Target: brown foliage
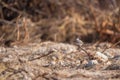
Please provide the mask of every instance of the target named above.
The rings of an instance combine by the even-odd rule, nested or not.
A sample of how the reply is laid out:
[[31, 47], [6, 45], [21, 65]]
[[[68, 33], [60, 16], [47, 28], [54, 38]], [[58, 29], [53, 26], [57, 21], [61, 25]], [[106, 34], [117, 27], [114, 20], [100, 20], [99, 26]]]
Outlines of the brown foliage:
[[[80, 37], [83, 40], [88, 42], [92, 42], [97, 40], [115, 42], [120, 40], [120, 30], [119, 21], [118, 16], [119, 18], [118, 10], [120, 9], [116, 6], [118, 6], [119, 0], [109, 0], [111, 1], [105, 0], [85, 0], [87, 1], [81, 0], [70, 0], [66, 1], [62, 0], [1, 0], [0, 5], [1, 6], [0, 13], [0, 25], [1, 23], [0, 32], [0, 36], [3, 36], [1, 40], [16, 40], [17, 34], [16, 36], [17, 30], [17, 26], [21, 27], [20, 28], [20, 32], [19, 34], [21, 38], [20, 40], [22, 40], [27, 31], [30, 35], [30, 37], [32, 41], [38, 39], [47, 40], [58, 41], [67, 42], [65, 41], [72, 42], [76, 37]], [[26, 24], [27, 29], [25, 28], [24, 23]], [[25, 18], [26, 22], [23, 21], [23, 18]]]

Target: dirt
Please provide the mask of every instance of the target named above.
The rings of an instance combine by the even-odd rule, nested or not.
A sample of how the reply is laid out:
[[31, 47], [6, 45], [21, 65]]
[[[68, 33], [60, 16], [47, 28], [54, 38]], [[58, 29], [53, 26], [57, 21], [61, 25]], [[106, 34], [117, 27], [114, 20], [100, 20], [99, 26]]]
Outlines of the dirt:
[[[64, 43], [46, 42], [40, 42], [38, 43], [30, 43], [26, 45], [22, 45], [22, 46], [15, 45], [11, 47], [0, 47], [0, 80], [82, 80], [89, 80], [87, 79], [94, 80], [94, 79], [101, 80], [119, 80], [120, 78], [120, 54], [119, 56], [120, 51], [119, 47], [113, 48], [107, 48], [103, 53], [104, 55], [109, 54], [110, 56], [107, 55], [108, 58], [109, 59], [104, 62], [97, 58], [95, 58], [95, 53], [98, 52], [102, 52], [104, 49], [104, 47], [109, 47], [113, 44], [108, 43], [92, 44], [84, 44], [81, 46], [82, 48], [81, 50], [77, 45]], [[99, 63], [92, 65], [88, 65], [89, 61], [92, 61], [90, 60], [95, 60]], [[88, 58], [91, 57], [87, 55], [82, 49], [86, 50], [92, 57], [93, 58]]]

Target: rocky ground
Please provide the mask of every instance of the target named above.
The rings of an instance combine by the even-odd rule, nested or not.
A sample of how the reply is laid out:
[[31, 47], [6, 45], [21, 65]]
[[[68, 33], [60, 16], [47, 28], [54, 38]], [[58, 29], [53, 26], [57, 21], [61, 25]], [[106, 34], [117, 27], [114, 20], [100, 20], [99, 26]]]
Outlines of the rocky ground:
[[[120, 23], [120, 0], [66, 0], [68, 1], [62, 0], [0, 0], [0, 80], [90, 80], [120, 80]], [[74, 41], [76, 38], [76, 42]], [[81, 40], [77, 39], [80, 38]]]
[[86, 44], [80, 45], [63, 43], [47, 42], [39, 42], [37, 43], [28, 43], [30, 44], [20, 46], [16, 45], [9, 47], [0, 47], [0, 80], [109, 80], [119, 80], [120, 78], [120, 51], [119, 46], [115, 47], [110, 47], [113, 45], [109, 43], [104, 43]]

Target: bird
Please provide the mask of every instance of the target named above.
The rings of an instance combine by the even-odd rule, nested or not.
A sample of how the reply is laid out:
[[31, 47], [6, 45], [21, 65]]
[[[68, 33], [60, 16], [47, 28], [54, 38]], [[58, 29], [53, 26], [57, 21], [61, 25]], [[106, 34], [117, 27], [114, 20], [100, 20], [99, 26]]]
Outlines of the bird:
[[76, 45], [81, 46], [84, 44], [82, 40], [78, 38], [76, 38]]

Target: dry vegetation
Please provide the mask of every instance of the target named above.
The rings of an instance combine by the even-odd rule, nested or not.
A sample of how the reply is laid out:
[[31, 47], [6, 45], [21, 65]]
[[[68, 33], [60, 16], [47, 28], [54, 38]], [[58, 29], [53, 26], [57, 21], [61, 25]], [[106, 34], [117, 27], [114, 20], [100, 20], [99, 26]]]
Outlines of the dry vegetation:
[[[27, 34], [28, 32], [30, 37], [29, 37], [31, 41], [38, 39], [45, 40], [49, 40], [61, 42], [73, 42], [73, 41], [76, 37], [80, 37], [83, 41], [89, 42], [102, 41], [107, 41], [114, 42], [119, 41], [120, 37], [119, 18], [119, 8], [117, 4], [115, 3], [119, 4], [119, 0], [116, 0], [118, 2], [114, 3], [115, 0], [107, 1], [109, 0], [104, 1], [100, 0], [94, 0], [96, 1], [90, 0], [85, 1], [83, 0], [70, 0], [65, 2], [64, 0], [44, 0], [28, 0], [24, 0], [20, 1], [14, 0], [1, 0], [0, 3], [1, 8], [0, 15], [0, 25], [1, 23], [0, 31], [1, 41], [4, 40], [10, 40], [14, 41], [18, 40], [17, 36], [21, 36], [19, 40], [23, 40], [25, 32], [24, 28], [26, 25], [27, 29]], [[18, 27], [20, 31], [18, 34]]]
[[[0, 0], [0, 58], [0, 80], [50, 80], [62, 80], [60, 79], [66, 80], [95, 79], [105, 80], [112, 79], [120, 79], [120, 39], [120, 0], [66, 0], [68, 1], [62, 0]], [[76, 45], [75, 42], [76, 38], [80, 38], [85, 44], [81, 45], [78, 39], [78, 43]], [[46, 41], [52, 41], [50, 42], [44, 42]], [[64, 44], [68, 42], [70, 44]]]

